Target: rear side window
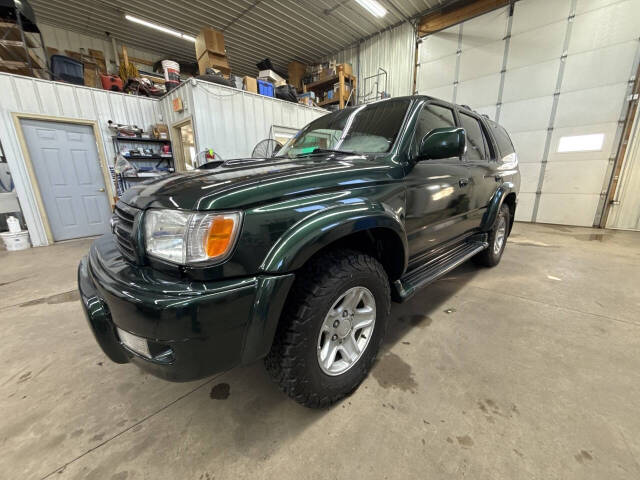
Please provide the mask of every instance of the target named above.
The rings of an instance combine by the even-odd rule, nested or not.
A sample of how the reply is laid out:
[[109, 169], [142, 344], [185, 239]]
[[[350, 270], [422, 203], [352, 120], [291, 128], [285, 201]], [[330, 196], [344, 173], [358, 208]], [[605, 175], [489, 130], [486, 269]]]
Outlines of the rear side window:
[[461, 112], [460, 114], [462, 125], [466, 132], [467, 152], [466, 150], [467, 159], [471, 161], [478, 160], [486, 160], [488, 157], [486, 150], [486, 144], [483, 135], [481, 126], [478, 120]]
[[417, 121], [414, 138], [414, 151], [418, 151], [421, 142], [425, 135], [434, 129], [439, 128], [448, 128], [455, 127], [455, 123], [453, 111], [448, 108], [434, 104], [428, 104], [423, 107], [420, 113]]
[[512, 142], [507, 132], [504, 128], [499, 125], [494, 123], [492, 124], [493, 128], [493, 134], [499, 149], [501, 157], [504, 157], [510, 154], [515, 152]]

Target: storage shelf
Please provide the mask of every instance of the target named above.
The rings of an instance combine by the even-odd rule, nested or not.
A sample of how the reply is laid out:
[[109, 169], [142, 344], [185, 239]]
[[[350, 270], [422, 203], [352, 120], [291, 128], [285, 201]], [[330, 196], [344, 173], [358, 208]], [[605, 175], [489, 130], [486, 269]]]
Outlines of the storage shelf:
[[[324, 87], [328, 87], [330, 84], [332, 89], [334, 84], [339, 82], [339, 75], [335, 75], [318, 81], [307, 84], [305, 84], [307, 91]], [[351, 81], [351, 82], [355, 81], [355, 77], [353, 75], [349, 75], [345, 74], [344, 77], [345, 81]]]
[[118, 141], [137, 142], [146, 142], [167, 143], [172, 142], [168, 139], [159, 139], [135, 137], [125, 137], [117, 136], [112, 138]]
[[173, 159], [173, 156], [162, 156], [158, 155], [146, 156], [126, 156], [122, 156], [127, 160], [169, 160]]
[[[318, 103], [318, 106], [323, 106], [340, 103], [340, 99], [339, 96], [335, 96], [334, 98], [325, 100]], [[345, 104], [346, 104], [348, 99], [348, 94], [344, 99]]]

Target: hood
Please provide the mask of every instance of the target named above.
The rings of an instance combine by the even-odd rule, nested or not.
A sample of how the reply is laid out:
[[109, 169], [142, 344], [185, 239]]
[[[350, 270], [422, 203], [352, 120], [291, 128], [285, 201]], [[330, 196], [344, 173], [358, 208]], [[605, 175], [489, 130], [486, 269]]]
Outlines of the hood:
[[291, 159], [283, 158], [230, 160], [214, 168], [170, 175], [162, 178], [142, 183], [128, 189], [121, 199], [124, 203], [139, 208], [155, 207], [194, 210], [235, 209], [263, 203], [273, 199], [301, 196], [327, 191], [364, 186], [392, 180], [395, 165], [382, 158], [373, 158], [357, 155], [337, 156], [330, 155]]

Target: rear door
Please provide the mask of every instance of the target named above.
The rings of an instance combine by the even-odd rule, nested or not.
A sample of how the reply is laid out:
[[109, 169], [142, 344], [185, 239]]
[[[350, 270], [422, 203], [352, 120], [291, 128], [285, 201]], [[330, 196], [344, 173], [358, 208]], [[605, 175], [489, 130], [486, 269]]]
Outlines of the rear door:
[[[463, 160], [457, 156], [443, 159], [418, 161], [412, 164], [405, 179], [407, 183], [406, 224], [411, 259], [416, 259], [448, 241], [465, 233], [469, 224], [469, 171]], [[410, 155], [416, 156], [422, 138], [435, 128], [456, 127], [455, 113], [451, 105], [432, 101], [423, 106], [416, 124]]]
[[470, 218], [473, 228], [478, 228], [481, 224], [483, 216], [499, 184], [500, 178], [497, 169], [497, 154], [496, 149], [479, 116], [459, 108], [460, 122], [466, 133], [467, 146], [465, 156], [465, 160], [470, 172], [471, 179]]

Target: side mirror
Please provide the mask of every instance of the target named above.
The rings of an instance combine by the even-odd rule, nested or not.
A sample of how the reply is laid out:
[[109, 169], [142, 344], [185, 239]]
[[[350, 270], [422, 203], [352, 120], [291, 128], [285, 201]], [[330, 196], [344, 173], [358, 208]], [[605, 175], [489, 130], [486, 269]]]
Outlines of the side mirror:
[[459, 157], [464, 154], [466, 143], [466, 136], [464, 128], [447, 127], [445, 128], [438, 128], [431, 131], [423, 138], [421, 142], [417, 160], [438, 159], [454, 157]]

